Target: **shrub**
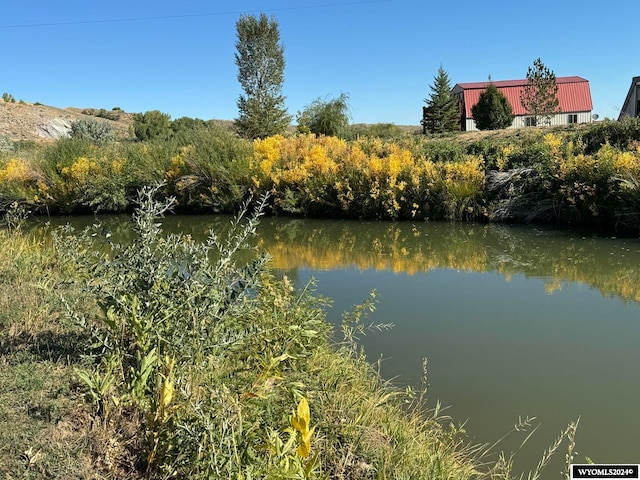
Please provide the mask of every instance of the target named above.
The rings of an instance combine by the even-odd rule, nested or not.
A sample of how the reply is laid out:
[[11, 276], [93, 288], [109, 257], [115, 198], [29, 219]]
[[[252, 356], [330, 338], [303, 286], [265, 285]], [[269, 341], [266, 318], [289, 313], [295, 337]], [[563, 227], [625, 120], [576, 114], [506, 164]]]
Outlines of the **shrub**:
[[472, 115], [478, 129], [481, 130], [492, 130], [508, 128], [512, 124], [514, 117], [510, 103], [504, 95], [497, 88], [493, 83], [489, 83], [485, 91], [481, 92], [478, 102], [472, 108]]
[[352, 140], [356, 140], [362, 137], [375, 137], [384, 140], [398, 140], [408, 135], [409, 134], [393, 123], [378, 123], [369, 125], [365, 124], [359, 124], [349, 125], [344, 135], [345, 139]]
[[11, 152], [15, 150], [15, 147], [13, 143], [9, 139], [4, 137], [0, 137], [0, 154], [7, 153]]
[[255, 186], [252, 177], [250, 162], [252, 151], [252, 144], [223, 127], [189, 119], [189, 121], [181, 120], [172, 140], [175, 150], [171, 157], [171, 165], [166, 174], [169, 191], [176, 196], [180, 207], [211, 210], [218, 212], [233, 212], [250, 195]]
[[203, 129], [208, 127], [206, 122], [200, 119], [187, 117], [181, 117], [171, 122], [171, 129], [174, 136], [177, 134], [187, 134], [192, 131], [199, 129]]
[[[291, 287], [286, 287], [284, 296], [275, 293], [276, 286], [265, 274], [266, 256], [260, 256], [244, 264], [236, 263], [237, 255], [247, 247], [247, 238], [253, 234], [264, 204], [264, 198], [245, 224], [238, 216], [230, 233], [221, 239], [212, 231], [206, 242], [199, 244], [182, 235], [163, 236], [157, 218], [169, 209], [172, 203], [158, 204], [152, 198], [158, 187], [144, 190], [139, 197], [140, 207], [134, 216], [135, 239], [131, 245], [112, 244], [110, 254], [94, 247], [90, 230], [77, 237], [68, 229], [55, 233], [56, 252], [78, 272], [78, 281], [97, 301], [102, 313], [95, 322], [71, 308], [74, 318], [92, 332], [102, 347], [91, 370], [77, 371], [104, 422], [115, 416], [125, 418], [138, 426], [129, 441], [141, 447], [141, 467], [150, 472], [171, 472], [181, 478], [220, 478], [223, 471], [235, 478], [250, 465], [261, 470], [270, 470], [269, 457], [254, 447], [261, 443], [277, 442], [272, 433], [283, 421], [298, 383], [277, 380], [283, 375], [295, 375], [296, 368], [315, 347], [326, 342], [328, 326], [307, 299], [293, 295]], [[288, 459], [306, 463], [312, 431], [301, 427], [303, 454]], [[298, 415], [310, 421], [305, 399]]]
[[83, 118], [72, 122], [70, 136], [75, 139], [86, 140], [97, 143], [106, 143], [116, 140], [116, 131], [112, 126], [105, 122], [89, 118], [85, 119]]
[[316, 99], [297, 114], [298, 130], [301, 133], [312, 133], [316, 135], [321, 135], [343, 137], [349, 124], [349, 116], [348, 95], [343, 93], [337, 98], [328, 100]]
[[110, 111], [103, 109], [86, 109], [82, 111], [83, 114], [97, 117], [104, 118], [108, 120], [115, 121], [119, 120], [120, 116], [120, 109], [114, 109]]
[[10, 103], [15, 103], [15, 98], [10, 94], [6, 92], [2, 94], [2, 98], [5, 102]]
[[158, 139], [166, 139], [170, 132], [170, 116], [157, 110], [155, 110], [142, 113], [136, 113], [134, 116], [134, 121], [133, 128], [135, 137], [139, 141]]
[[620, 121], [606, 120], [592, 124], [585, 130], [579, 132], [575, 135], [584, 145], [585, 153], [590, 154], [594, 153], [607, 143], [619, 149], [625, 149], [634, 141], [640, 141], [640, 118], [636, 117], [626, 117]]

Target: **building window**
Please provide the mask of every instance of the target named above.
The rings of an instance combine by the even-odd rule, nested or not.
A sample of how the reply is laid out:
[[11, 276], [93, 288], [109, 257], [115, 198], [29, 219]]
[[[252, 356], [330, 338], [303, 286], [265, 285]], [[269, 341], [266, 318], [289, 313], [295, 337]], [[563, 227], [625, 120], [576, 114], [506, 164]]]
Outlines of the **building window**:
[[569, 114], [568, 117], [568, 123], [570, 124], [574, 124], [578, 123], [578, 115], [576, 114]]
[[536, 126], [535, 117], [525, 117], [525, 126], [527, 127]]

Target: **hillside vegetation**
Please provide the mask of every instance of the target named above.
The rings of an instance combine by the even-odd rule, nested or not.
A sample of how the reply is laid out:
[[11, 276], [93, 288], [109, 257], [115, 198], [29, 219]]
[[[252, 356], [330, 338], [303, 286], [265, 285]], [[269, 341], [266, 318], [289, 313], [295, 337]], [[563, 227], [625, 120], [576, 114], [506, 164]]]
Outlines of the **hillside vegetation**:
[[640, 120], [634, 119], [562, 128], [537, 128], [484, 133], [462, 133], [432, 138], [408, 133], [394, 126], [353, 126], [346, 139], [301, 134], [279, 135], [253, 141], [243, 140], [227, 127], [211, 121], [179, 119], [170, 123], [167, 116], [162, 127], [132, 127], [137, 132], [144, 132], [144, 140], [112, 140], [104, 125], [87, 125], [82, 135], [44, 144], [10, 142], [4, 145], [0, 154], [0, 210], [16, 202], [38, 213], [111, 212], [131, 210], [140, 187], [164, 181], [163, 196], [176, 196], [178, 211], [235, 212], [247, 198], [271, 192], [268, 212], [295, 215], [366, 219], [415, 220], [438, 219], [513, 222], [536, 222], [635, 232], [640, 224], [638, 212], [638, 173], [640, 169]]

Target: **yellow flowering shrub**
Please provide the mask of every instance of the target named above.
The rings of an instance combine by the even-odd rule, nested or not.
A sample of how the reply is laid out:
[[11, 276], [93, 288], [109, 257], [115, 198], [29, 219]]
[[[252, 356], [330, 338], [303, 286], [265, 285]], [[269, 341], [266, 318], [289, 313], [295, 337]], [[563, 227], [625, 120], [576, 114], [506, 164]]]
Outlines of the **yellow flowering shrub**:
[[285, 138], [281, 135], [276, 135], [262, 139], [256, 139], [253, 144], [254, 148], [254, 159], [258, 164], [263, 174], [267, 177], [271, 175], [272, 168], [281, 157], [280, 147]]
[[23, 202], [29, 204], [38, 204], [42, 201], [37, 192], [37, 185], [41, 182], [42, 174], [31, 166], [30, 162], [26, 160], [18, 158], [10, 158], [0, 170], [0, 200]]
[[514, 148], [512, 144], [509, 144], [502, 147], [499, 151], [496, 160], [496, 165], [499, 170], [506, 170], [509, 165], [510, 157], [514, 151]]
[[186, 158], [188, 154], [192, 151], [192, 147], [182, 147], [178, 153], [171, 157], [171, 162], [170, 166], [165, 175], [168, 181], [171, 182], [176, 181], [180, 177], [187, 173], [187, 165]]
[[86, 157], [78, 157], [70, 166], [61, 168], [61, 174], [69, 181], [79, 184], [84, 184], [92, 180], [97, 175], [102, 175], [102, 169], [94, 159], [90, 159]]
[[[299, 135], [288, 137], [279, 135], [254, 141], [254, 166], [258, 166], [263, 178], [253, 180], [258, 185], [272, 185], [276, 205], [291, 211], [306, 212], [314, 208], [323, 209], [325, 214], [336, 208], [350, 216], [388, 218], [423, 218], [434, 214], [432, 205], [442, 202], [442, 194], [454, 205], [448, 216], [455, 218], [463, 209], [465, 218], [477, 213], [474, 202], [484, 185], [484, 164], [481, 156], [467, 156], [460, 162], [434, 162], [414, 153], [409, 144], [393, 143], [367, 137], [349, 143], [335, 137], [316, 137], [312, 135]], [[466, 205], [461, 211], [459, 204]]]
[[616, 175], [622, 177], [635, 177], [636, 179], [640, 179], [640, 150], [632, 151], [619, 152], [615, 157], [614, 162], [614, 167]]
[[4, 168], [0, 169], [0, 182], [23, 182], [31, 179], [31, 175], [29, 167], [22, 159], [11, 158]]
[[549, 149], [553, 157], [560, 153], [560, 147], [562, 144], [562, 138], [558, 135], [553, 133], [549, 133], [544, 135], [543, 140], [544, 138], [544, 143]]

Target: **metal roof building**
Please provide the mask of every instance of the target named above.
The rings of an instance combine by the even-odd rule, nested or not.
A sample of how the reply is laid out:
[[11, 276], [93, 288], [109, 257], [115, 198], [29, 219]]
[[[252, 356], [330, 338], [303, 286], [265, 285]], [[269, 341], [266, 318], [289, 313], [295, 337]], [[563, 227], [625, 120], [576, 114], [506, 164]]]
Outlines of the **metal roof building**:
[[[466, 131], [477, 130], [475, 123], [472, 117], [471, 109], [478, 101], [480, 95], [491, 82], [503, 93], [511, 105], [515, 118], [511, 126], [513, 128], [529, 126], [532, 122], [520, 102], [520, 95], [528, 82], [525, 78], [520, 80], [513, 80], [486, 82], [457, 83], [452, 90], [452, 94], [458, 98], [461, 106], [461, 129]], [[557, 77], [559, 107], [562, 112], [553, 116], [550, 125], [563, 125], [575, 123], [588, 123], [592, 121], [592, 102], [589, 83], [586, 79], [576, 76]]]

